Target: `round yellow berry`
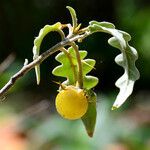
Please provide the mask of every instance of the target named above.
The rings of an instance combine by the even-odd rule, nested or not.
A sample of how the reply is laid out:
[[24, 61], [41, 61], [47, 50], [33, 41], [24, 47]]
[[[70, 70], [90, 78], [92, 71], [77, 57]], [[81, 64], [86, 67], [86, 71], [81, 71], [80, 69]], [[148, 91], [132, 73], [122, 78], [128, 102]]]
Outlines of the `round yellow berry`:
[[81, 89], [79, 89], [73, 86], [67, 86], [66, 89], [60, 91], [57, 96], [56, 99], [55, 103], [56, 107], [57, 110], [60, 115], [65, 118], [71, 120], [79, 119], [80, 118], [87, 112], [88, 104], [87, 98], [86, 98], [83, 90]]

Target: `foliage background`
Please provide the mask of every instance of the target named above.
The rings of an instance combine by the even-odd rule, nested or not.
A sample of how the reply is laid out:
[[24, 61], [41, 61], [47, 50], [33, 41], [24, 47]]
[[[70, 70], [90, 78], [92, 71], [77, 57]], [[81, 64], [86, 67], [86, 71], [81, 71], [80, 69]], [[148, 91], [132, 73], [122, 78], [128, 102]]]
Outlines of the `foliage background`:
[[[50, 149], [94, 149], [113, 149], [124, 150], [137, 149], [141, 150], [145, 149], [149, 149], [150, 143], [150, 138], [148, 134], [149, 130], [150, 119], [148, 114], [150, 111], [149, 103], [150, 95], [150, 79], [149, 75], [150, 57], [150, 21], [149, 17], [150, 13], [150, 2], [147, 0], [94, 0], [90, 1], [82, 0], [32, 0], [28, 1], [24, 0], [0, 0], [0, 62], [2, 62], [12, 51], [15, 56], [15, 60], [5, 71], [0, 74], [0, 88], [4, 85], [11, 75], [12, 75], [20, 69], [26, 57], [32, 62], [32, 53], [33, 41], [36, 35], [37, 36], [40, 29], [46, 24], [53, 24], [58, 21], [63, 23], [67, 23], [71, 21], [70, 15], [66, 8], [67, 4], [71, 6], [76, 10], [79, 22], [81, 22], [83, 26], [87, 26], [89, 21], [93, 20], [102, 21], [108, 21], [114, 23], [117, 28], [125, 31], [131, 34], [132, 38], [131, 44], [139, 51], [139, 58], [136, 64], [141, 74], [141, 78], [136, 82], [134, 92], [122, 108], [116, 111], [109, 111], [118, 91], [114, 84], [117, 79], [123, 72], [122, 68], [117, 66], [114, 61], [115, 56], [120, 52], [106, 44], [109, 36], [103, 33], [93, 35], [80, 44], [81, 49], [86, 49], [89, 53], [89, 58], [93, 58], [97, 60], [96, 69], [92, 73], [100, 79], [100, 82], [95, 89], [98, 94], [98, 110], [99, 115], [96, 130], [96, 134], [92, 140], [87, 137], [86, 136], [80, 121], [74, 122], [66, 121], [60, 118], [56, 113], [54, 106], [54, 100], [57, 93], [56, 91], [59, 86], [51, 81], [59, 81], [62, 79], [54, 77], [51, 73], [52, 69], [58, 64], [54, 59], [55, 55], [51, 56], [41, 65], [42, 71], [40, 87], [36, 85], [34, 70], [29, 73], [16, 84], [10, 92], [10, 94], [0, 105], [0, 118], [7, 119], [15, 116], [15, 118], [24, 118], [25, 113], [30, 108], [34, 108], [34, 106], [44, 100], [45, 103], [41, 106], [42, 110], [36, 113], [31, 109], [29, 117], [25, 118], [19, 125], [17, 123], [17, 128], [25, 122], [28, 124], [20, 131], [27, 135], [23, 138], [27, 141], [31, 141], [27, 145], [34, 145], [33, 143], [39, 140], [40, 135], [43, 135], [41, 146], [43, 146], [45, 150]], [[60, 40], [57, 34], [53, 33], [47, 36], [42, 44], [41, 51], [44, 51], [52, 46]], [[0, 137], [3, 135], [0, 131]]]

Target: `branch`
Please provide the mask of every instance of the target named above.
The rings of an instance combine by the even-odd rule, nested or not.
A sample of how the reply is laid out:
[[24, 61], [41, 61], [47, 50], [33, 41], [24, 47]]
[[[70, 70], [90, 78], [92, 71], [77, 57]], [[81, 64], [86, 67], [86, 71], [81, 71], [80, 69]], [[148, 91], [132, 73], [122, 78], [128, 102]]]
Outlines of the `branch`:
[[5, 60], [0, 64], [0, 74], [2, 74], [12, 63], [15, 59], [15, 55], [16, 54], [13, 53], [9, 54]]
[[55, 45], [51, 48], [43, 53], [39, 56], [33, 61], [28, 64], [25, 63], [23, 67], [15, 74], [11, 77], [10, 76], [10, 80], [4, 85], [0, 91], [0, 98], [4, 96], [7, 92], [16, 82], [18, 80], [31, 70], [33, 68], [37, 65], [40, 64], [51, 55], [56, 52], [63, 47], [68, 46], [66, 45], [70, 45], [70, 42], [75, 42], [73, 41], [81, 40], [88, 36], [90, 34], [87, 32], [83, 33], [85, 34], [79, 35], [75, 35], [69, 38], [67, 38]]

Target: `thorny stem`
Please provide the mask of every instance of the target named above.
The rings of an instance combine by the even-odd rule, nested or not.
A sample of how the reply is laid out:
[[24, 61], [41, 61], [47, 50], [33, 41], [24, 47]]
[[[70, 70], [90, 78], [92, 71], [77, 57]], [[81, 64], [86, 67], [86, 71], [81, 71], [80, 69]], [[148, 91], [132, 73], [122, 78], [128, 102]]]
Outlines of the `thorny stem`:
[[[48, 50], [43, 53], [39, 56], [33, 61], [30, 63], [25, 65], [15, 74], [11, 77], [10, 78], [8, 82], [0, 89], [0, 98], [3, 98], [4, 96], [7, 92], [16, 82], [16, 81], [22, 77], [33, 68], [37, 65], [40, 64], [47, 58], [54, 53], [61, 49], [61, 48], [66, 46], [75, 41], [86, 38], [89, 34], [88, 32], [83, 33], [85, 34], [79, 35], [75, 35], [69, 38], [67, 38], [60, 42], [55, 45]], [[79, 82], [80, 86], [81, 88], [83, 84], [82, 81]], [[82, 72], [80, 72], [80, 77], [82, 74]], [[75, 47], [74, 43], [73, 46]], [[81, 78], [79, 79], [81, 80]]]
[[83, 79], [82, 66], [80, 55], [78, 48], [78, 46], [74, 43], [76, 42], [73, 42], [69, 44], [73, 47], [73, 48], [75, 51], [78, 64], [78, 80], [79, 88], [81, 88], [82, 90], [83, 86]]
[[73, 63], [72, 58], [70, 54], [65, 48], [61, 48], [60, 50], [65, 53], [65, 54], [68, 58], [71, 65], [72, 70], [74, 75], [74, 81], [77, 81], [77, 75], [75, 69], [75, 65]]

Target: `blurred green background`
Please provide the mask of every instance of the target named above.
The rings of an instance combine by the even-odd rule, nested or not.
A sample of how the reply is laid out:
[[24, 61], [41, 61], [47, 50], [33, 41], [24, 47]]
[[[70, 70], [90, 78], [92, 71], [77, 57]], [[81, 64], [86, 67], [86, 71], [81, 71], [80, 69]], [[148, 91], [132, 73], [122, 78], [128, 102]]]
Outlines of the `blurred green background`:
[[[39, 150], [89, 150], [150, 150], [150, 116], [149, 118], [150, 110], [150, 70], [150, 39], [150, 0], [94, 0], [90, 1], [86, 0], [23, 0], [1, 0], [0, 3], [0, 89], [8, 81], [9, 77], [19, 70], [22, 66], [26, 57], [32, 62], [32, 54], [33, 40], [38, 34], [40, 29], [46, 24], [53, 24], [59, 21], [62, 23], [69, 23], [71, 20], [70, 15], [66, 7], [68, 5], [73, 7], [77, 11], [78, 20], [83, 26], [87, 26], [89, 21], [94, 20], [111, 22], [115, 24], [117, 29], [123, 30], [129, 33], [132, 37], [130, 44], [138, 50], [139, 54], [139, 58], [136, 63], [141, 75], [140, 79], [136, 82], [133, 94], [123, 106], [119, 110], [113, 111], [110, 110], [118, 90], [113, 83], [122, 75], [123, 69], [115, 64], [114, 57], [120, 52], [107, 44], [107, 40], [110, 36], [103, 33], [93, 35], [84, 40], [79, 49], [84, 49], [88, 51], [88, 57], [96, 59], [96, 69], [90, 73], [98, 77], [100, 81], [95, 90], [98, 94], [98, 118], [94, 137], [91, 139], [87, 136], [81, 121], [68, 121], [63, 119], [57, 114], [54, 106], [54, 102], [58, 87], [53, 81], [61, 81], [61, 79], [54, 77], [51, 73], [52, 69], [58, 64], [55, 60], [55, 54], [42, 63], [41, 68], [41, 84], [37, 87], [34, 72], [34, 70], [31, 71], [19, 81], [16, 84], [10, 91], [5, 100], [0, 100], [0, 145], [5, 145], [10, 146], [10, 150]], [[43, 52], [55, 44], [60, 40], [56, 33], [50, 33], [44, 40], [40, 51]], [[9, 60], [6, 66], [2, 67], [7, 58]], [[2, 150], [7, 150], [3, 148]]]

